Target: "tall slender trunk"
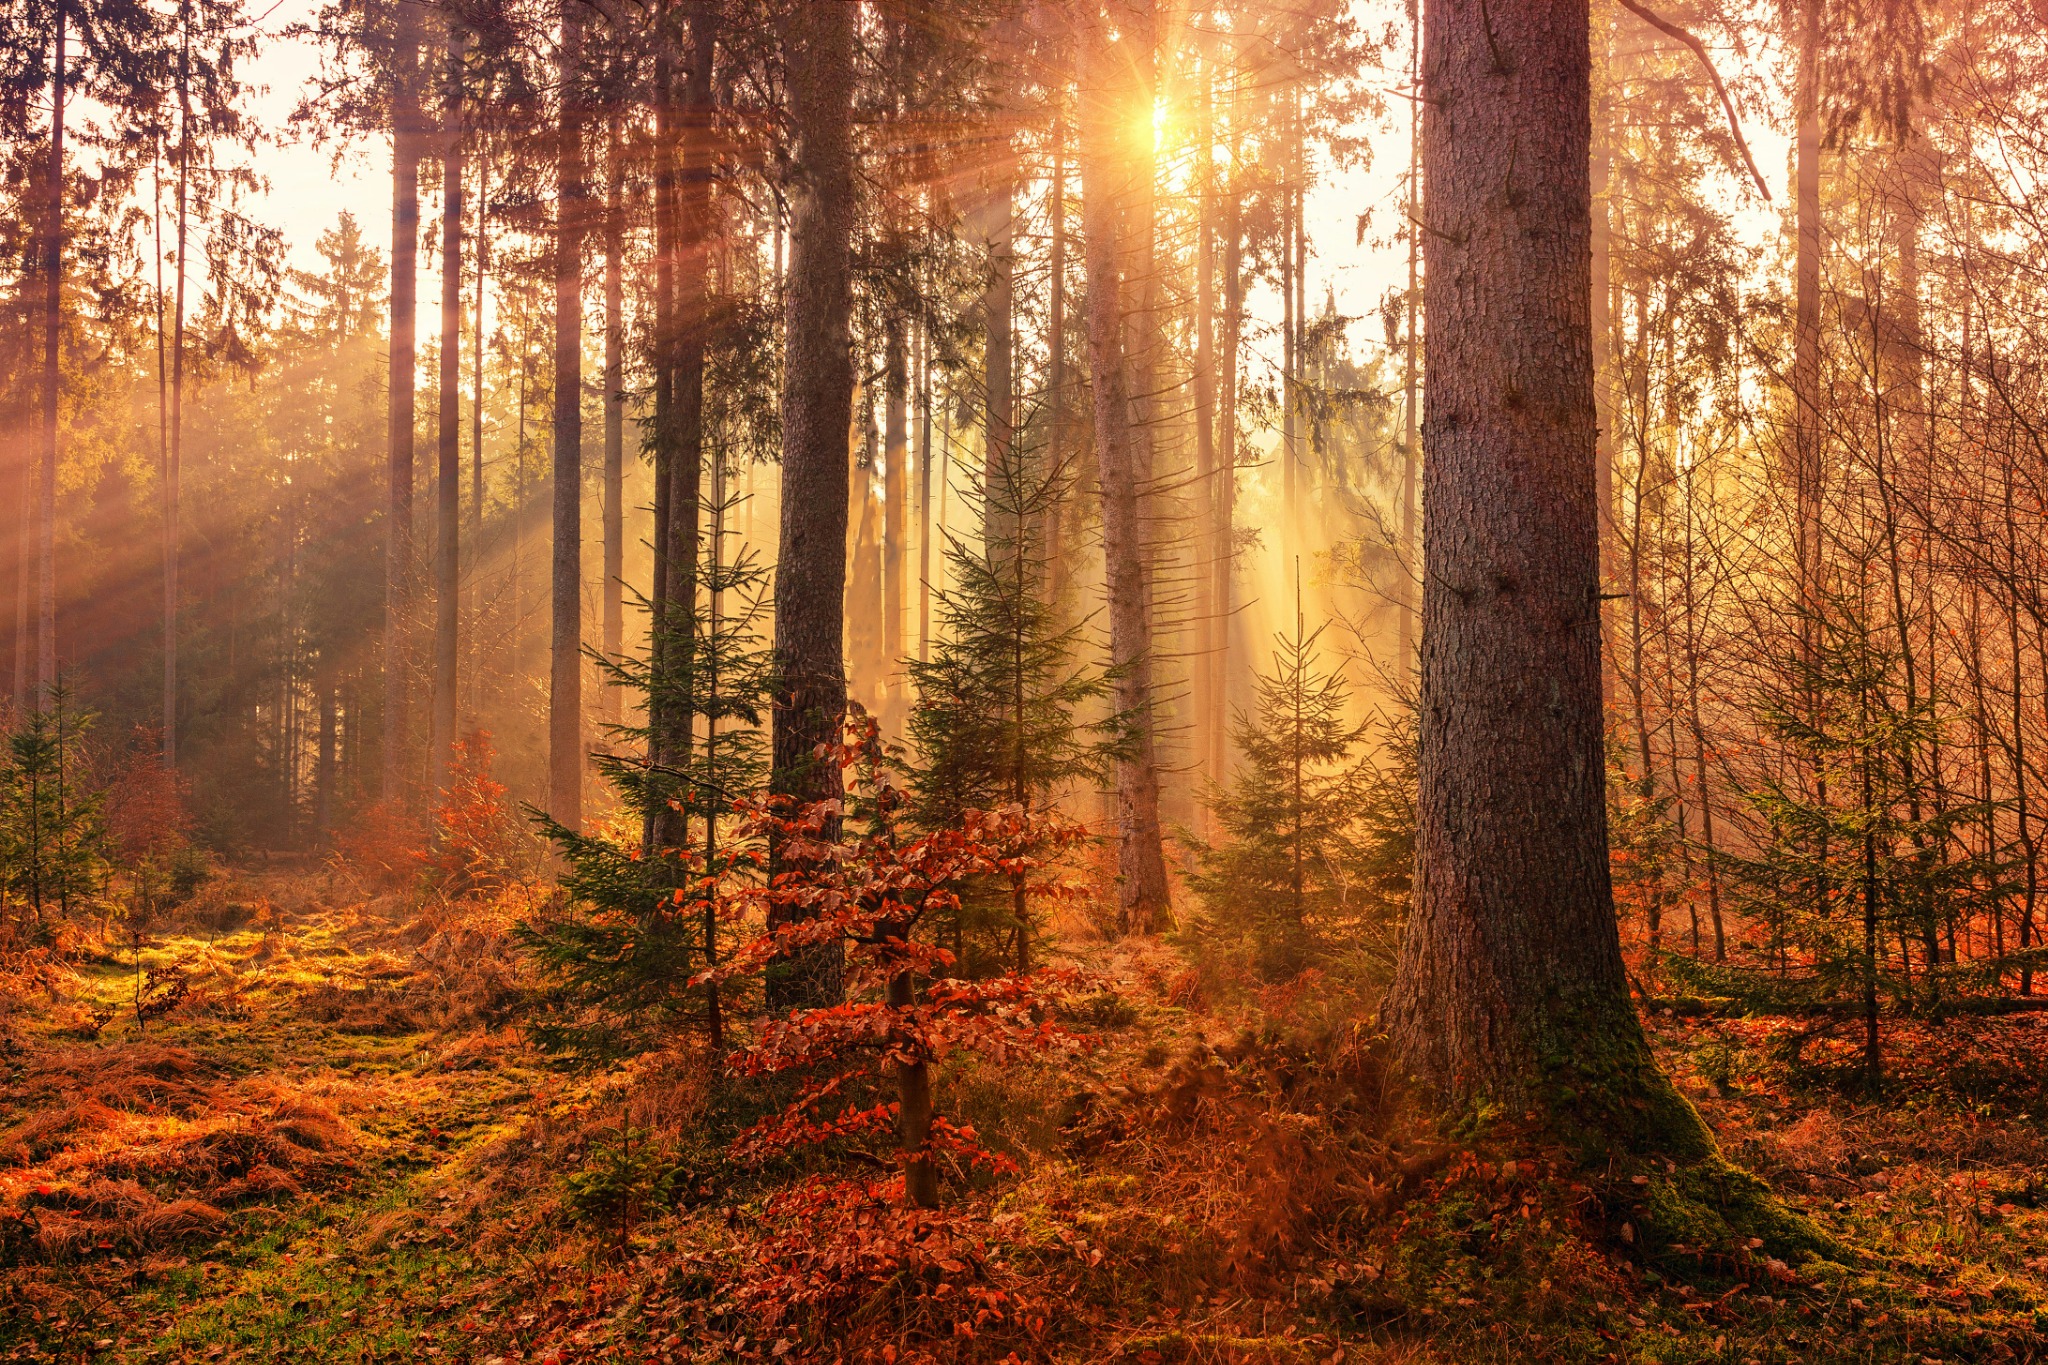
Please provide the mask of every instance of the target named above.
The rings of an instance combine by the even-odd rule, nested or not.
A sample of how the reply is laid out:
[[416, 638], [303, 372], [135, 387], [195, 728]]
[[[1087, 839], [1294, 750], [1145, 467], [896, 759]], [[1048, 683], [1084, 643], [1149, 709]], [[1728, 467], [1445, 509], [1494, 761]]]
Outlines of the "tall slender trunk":
[[[657, 436], [666, 454], [663, 556], [666, 565], [657, 613], [663, 639], [658, 690], [665, 700], [653, 734], [655, 763], [668, 774], [683, 770], [692, 747], [696, 689], [694, 672], [702, 499], [704, 369], [708, 343], [707, 235], [714, 164], [710, 142], [713, 63], [715, 56], [714, 7], [700, 3], [691, 9], [672, 194], [671, 334], [666, 345], [668, 400], [667, 420]], [[656, 842], [660, 847], [681, 848], [689, 842], [689, 811], [669, 805], [656, 817]]]
[[456, 738], [459, 642], [461, 449], [462, 223], [464, 210], [463, 75], [467, 36], [451, 22], [447, 38], [441, 138], [443, 193], [441, 260], [441, 336], [437, 401], [438, 415], [437, 524], [435, 548], [436, 609], [430, 764], [431, 791], [440, 792], [446, 788], [451, 750]]
[[[1701, 835], [1704, 846], [1710, 920], [1714, 938], [1714, 961], [1726, 962], [1726, 935], [1721, 903], [1717, 841], [1706, 735], [1701, 704], [1700, 635], [1695, 542], [1695, 474], [1697, 463], [1687, 465], [1685, 472], [1683, 542], [1684, 565], [1681, 577], [1685, 627], [1686, 709], [1694, 759], [1694, 778], [1701, 817]], [[1675, 766], [1677, 745], [1674, 737], [1673, 752]]]
[[1239, 181], [1243, 100], [1241, 87], [1235, 87], [1232, 99], [1230, 145], [1231, 184], [1223, 206], [1223, 334], [1218, 412], [1218, 479], [1213, 538], [1218, 551], [1213, 568], [1213, 602], [1220, 625], [1212, 664], [1213, 678], [1209, 731], [1211, 747], [1210, 766], [1219, 781], [1227, 780], [1229, 759], [1230, 701], [1235, 675], [1237, 621], [1234, 600], [1236, 472], [1237, 468], [1237, 415], [1243, 322], [1243, 190]]
[[[1201, 72], [1196, 142], [1198, 178], [1193, 188], [1198, 203], [1194, 256], [1195, 286], [1195, 353], [1191, 376], [1195, 441], [1195, 477], [1199, 493], [1195, 565], [1226, 552], [1211, 536], [1217, 523], [1214, 508], [1220, 498], [1215, 437], [1214, 158], [1214, 133], [1212, 105], [1213, 71], [1206, 63]], [[1199, 622], [1199, 665], [1193, 672], [1196, 764], [1208, 782], [1221, 785], [1225, 775], [1210, 765], [1216, 749], [1205, 732], [1219, 711], [1211, 694], [1218, 681], [1211, 661], [1228, 623], [1217, 608], [1214, 574], [1197, 567], [1195, 587]]]
[[569, 829], [580, 829], [583, 778], [581, 565], [582, 543], [582, 249], [588, 194], [583, 138], [583, 11], [580, 0], [560, 0], [560, 105], [554, 164], [557, 195], [554, 252], [554, 385], [553, 406], [551, 632], [549, 700], [549, 813]]
[[477, 159], [479, 170], [476, 227], [476, 283], [471, 360], [472, 409], [471, 438], [471, 485], [469, 535], [470, 572], [467, 577], [470, 629], [468, 711], [473, 718], [482, 707], [482, 687], [478, 642], [484, 634], [476, 607], [484, 561], [483, 530], [485, 503], [484, 453], [485, 421], [484, 355], [485, 351], [484, 309], [489, 259], [489, 148], [479, 145]]
[[397, 802], [402, 793], [413, 558], [413, 506], [417, 257], [419, 224], [418, 191], [420, 120], [417, 80], [421, 21], [419, 0], [396, 0], [397, 37], [392, 96], [393, 186], [388, 393], [386, 538], [381, 793], [385, 802]]
[[317, 752], [315, 774], [316, 805], [315, 826], [320, 839], [324, 844], [331, 834], [334, 822], [337, 766], [337, 723], [336, 682], [331, 661], [322, 659], [316, 681], [318, 716]]
[[38, 584], [38, 706], [48, 708], [57, 679], [55, 525], [61, 378], [61, 321], [64, 235], [63, 208], [67, 30], [66, 0], [58, 0], [56, 7], [51, 93], [51, 130], [43, 231], [43, 364], [41, 380], [42, 455], [37, 524]]
[[907, 321], [901, 312], [892, 308], [884, 322], [884, 432], [883, 621], [882, 646], [884, 667], [894, 713], [896, 671], [904, 653], [905, 553], [908, 440], [908, 354]]
[[165, 767], [176, 768], [177, 758], [179, 634], [180, 508], [184, 390], [187, 259], [189, 236], [191, 125], [189, 42], [190, 4], [181, 3], [179, 16], [181, 31], [178, 74], [180, 121], [177, 183], [169, 428], [163, 468], [163, 654], [161, 744]]
[[[835, 741], [845, 713], [844, 610], [850, 462], [846, 439], [852, 420], [853, 377], [851, 331], [855, 159], [851, 136], [856, 34], [854, 5], [798, 5], [781, 20], [794, 142], [788, 185], [790, 221], [785, 297], [785, 346], [782, 399], [783, 471], [773, 653], [777, 676], [772, 725], [773, 791], [800, 801], [834, 800], [842, 791], [838, 764], [818, 761], [816, 750]], [[842, 996], [842, 953], [834, 947], [779, 964], [767, 985], [770, 1008], [835, 1001]]]
[[1123, 250], [1117, 221], [1131, 199], [1149, 203], [1150, 161], [1119, 146], [1117, 132], [1131, 102], [1132, 84], [1102, 31], [1082, 36], [1081, 102], [1081, 161], [1089, 340], [1102, 514], [1115, 705], [1129, 731], [1116, 765], [1118, 836], [1118, 920], [1125, 932], [1149, 933], [1170, 910], [1158, 811], [1159, 787], [1153, 739], [1150, 586], [1143, 542], [1140, 432], [1133, 429], [1132, 369], [1124, 354]]
[[1289, 544], [1298, 544], [1300, 531], [1296, 380], [1299, 362], [1297, 351], [1298, 320], [1295, 311], [1296, 291], [1294, 281], [1298, 267], [1294, 254], [1295, 236], [1292, 223], [1293, 198], [1290, 187], [1282, 184], [1283, 206], [1280, 211], [1280, 243], [1279, 282], [1282, 298], [1282, 360], [1280, 380], [1281, 417], [1282, 515], [1283, 532]]
[[1066, 469], [1066, 358], [1067, 184], [1065, 91], [1062, 83], [1053, 90], [1054, 106], [1050, 135], [1051, 179], [1048, 200], [1049, 235], [1048, 268], [1047, 382], [1046, 392], [1048, 439], [1046, 467], [1051, 484], [1051, 504], [1046, 510], [1047, 524], [1045, 547], [1048, 599], [1057, 605], [1065, 589], [1065, 503], [1070, 484]]
[[1795, 305], [1792, 383], [1796, 559], [1802, 638], [1802, 657], [1810, 660], [1818, 645], [1814, 634], [1819, 617], [1820, 539], [1819, 504], [1822, 475], [1820, 400], [1820, 267], [1822, 232], [1819, 190], [1820, 126], [1819, 107], [1821, 0], [1802, 0], [1795, 97], [1797, 122], [1795, 138]]
[[929, 662], [932, 554], [932, 432], [931, 409], [930, 340], [928, 327], [920, 327], [918, 367], [919, 443], [918, 465], [919, 471], [919, 620], [918, 651], [920, 662]]
[[[647, 759], [656, 775], [669, 766], [672, 648], [669, 618], [671, 498], [675, 452], [676, 295], [678, 159], [682, 134], [677, 102], [673, 36], [667, 22], [656, 49], [654, 73], [655, 104], [652, 155], [654, 261], [652, 347], [652, 438], [649, 444], [654, 485], [648, 649], [650, 682], [646, 697]], [[653, 857], [658, 848], [675, 845], [673, 818], [665, 806], [644, 812], [642, 846], [650, 870], [658, 866]]]
[[[603, 412], [604, 419], [602, 649], [607, 659], [620, 658], [624, 640], [623, 441], [625, 398], [623, 387], [623, 147], [618, 115], [614, 114], [609, 122], [606, 148], [603, 287], [604, 301]], [[623, 720], [623, 691], [615, 682], [606, 684], [603, 716], [611, 726]]]
[[[1403, 352], [1404, 429], [1398, 532], [1400, 538], [1398, 562], [1400, 602], [1397, 678], [1405, 678], [1415, 656], [1417, 562], [1415, 537], [1421, 454], [1418, 438], [1419, 408], [1418, 378], [1419, 370], [1418, 318], [1421, 302], [1417, 277], [1421, 250], [1420, 161], [1421, 156], [1420, 9], [1418, 5], [1411, 38], [1410, 101], [1411, 121], [1410, 154], [1406, 205], [1407, 281], [1403, 315], [1406, 331]], [[1605, 238], [1595, 220], [1595, 291], [1606, 266], [1599, 249]], [[1596, 324], [1594, 342], [1596, 359], [1601, 355], [1602, 335]]]
[[[1586, 0], [1495, 0], [1487, 7], [1430, 8], [1425, 17], [1423, 168], [1429, 191], [1424, 238], [1429, 516], [1425, 522], [1416, 898], [1384, 1013], [1401, 1066], [1454, 1106], [1479, 1096], [1543, 1114], [1557, 1131], [1627, 1148], [1654, 1132], [1677, 1155], [1704, 1156], [1712, 1140], [1657, 1074], [1626, 986], [1607, 857], [1599, 635], [1595, 423], [1590, 331], [1589, 30]], [[1597, 1081], [1589, 1071], [1556, 1069], [1597, 1054]]]
[[987, 216], [988, 279], [983, 294], [985, 368], [983, 402], [984, 426], [984, 534], [991, 543], [1015, 541], [1016, 528], [1002, 504], [1015, 501], [1015, 492], [1021, 485], [1015, 461], [1015, 388], [1013, 344], [1015, 278], [1015, 200], [1014, 163], [1007, 147], [998, 150], [984, 211]]

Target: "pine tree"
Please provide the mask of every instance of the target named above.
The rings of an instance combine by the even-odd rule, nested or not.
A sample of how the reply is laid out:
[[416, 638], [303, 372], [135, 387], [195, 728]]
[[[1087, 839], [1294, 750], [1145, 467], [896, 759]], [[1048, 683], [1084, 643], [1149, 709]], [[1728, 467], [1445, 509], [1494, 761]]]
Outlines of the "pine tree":
[[[1119, 743], [1118, 720], [1083, 721], [1080, 713], [1109, 694], [1110, 677], [1081, 663], [1083, 622], [1069, 621], [1044, 589], [1050, 563], [1044, 530], [1069, 481], [1064, 470], [1027, 468], [1027, 458], [1013, 445], [987, 485], [971, 487], [967, 495], [984, 530], [978, 542], [948, 536], [948, 588], [934, 596], [941, 629], [928, 660], [905, 660], [917, 698], [907, 728], [916, 755], [911, 776], [914, 817], [926, 829], [955, 828], [969, 811], [1015, 807], [1026, 814], [1042, 811], [1070, 783], [1099, 776]], [[1008, 937], [1016, 970], [1030, 969], [1031, 912], [1022, 871], [1011, 875], [1005, 888], [969, 887], [954, 927], [956, 957], [967, 958], [969, 930]]]
[[0, 770], [0, 882], [13, 898], [30, 906], [38, 930], [47, 925], [46, 911], [53, 907], [67, 916], [74, 903], [97, 893], [104, 883], [109, 858], [101, 795], [81, 782], [81, 743], [96, 717], [70, 709], [71, 691], [59, 681], [48, 688], [46, 705], [24, 716], [8, 740], [6, 766]]
[[1210, 807], [1225, 838], [1213, 843], [1192, 839], [1198, 862], [1191, 884], [1206, 905], [1212, 933], [1248, 939], [1259, 971], [1270, 978], [1288, 977], [1340, 944], [1355, 945], [1384, 967], [1391, 966], [1393, 934], [1406, 905], [1407, 865], [1413, 847], [1412, 746], [1396, 739], [1379, 765], [1360, 753], [1376, 728], [1371, 721], [1352, 721], [1350, 688], [1340, 672], [1323, 667], [1319, 645], [1325, 627], [1307, 630], [1298, 606], [1295, 631], [1276, 637], [1271, 669], [1256, 677], [1254, 714], [1239, 714], [1232, 730], [1244, 759], [1229, 790], [1214, 797]]
[[[648, 698], [650, 710], [695, 731], [696, 739], [672, 766], [646, 760], [648, 729], [634, 724], [611, 727], [619, 749], [596, 760], [627, 816], [614, 827], [579, 832], [544, 816], [538, 821], [567, 864], [560, 902], [549, 916], [521, 927], [521, 939], [553, 986], [534, 1033], [544, 1046], [590, 1064], [660, 1046], [685, 1027], [701, 1027], [714, 1050], [724, 1047], [724, 1010], [718, 978], [695, 979], [718, 968], [723, 907], [759, 861], [753, 841], [734, 838], [733, 803], [758, 792], [768, 777], [764, 724], [769, 686], [769, 654], [760, 632], [768, 607], [768, 571], [749, 553], [724, 563], [723, 534], [705, 535], [696, 579], [701, 595], [688, 614], [665, 612], [667, 637], [643, 659], [597, 659], [614, 684]], [[656, 810], [673, 810], [681, 842], [646, 850], [641, 833]], [[733, 501], [705, 503], [713, 528], [725, 526]]]

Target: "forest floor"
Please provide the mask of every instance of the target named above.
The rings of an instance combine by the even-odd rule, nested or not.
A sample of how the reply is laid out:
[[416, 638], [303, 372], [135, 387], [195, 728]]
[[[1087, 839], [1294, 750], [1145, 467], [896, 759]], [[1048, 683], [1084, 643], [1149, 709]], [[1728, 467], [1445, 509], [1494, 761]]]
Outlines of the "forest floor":
[[2048, 1015], [1894, 1025], [1889, 1096], [1872, 1104], [1840, 1086], [1850, 1045], [1771, 1020], [1650, 1019], [1662, 1058], [1737, 1161], [1760, 1175], [1836, 1244], [1833, 1256], [1800, 1262], [1761, 1245], [1670, 1246], [1644, 1233], [1645, 1178], [1571, 1168], [1547, 1152], [1461, 1145], [1374, 1111], [1371, 1051], [1327, 981], [1254, 989], [1163, 944], [1072, 943], [1066, 953], [1101, 986], [1065, 1011], [1095, 1042], [1077, 1057], [1025, 1067], [956, 1069], [941, 1078], [940, 1104], [1019, 1162], [1015, 1175], [953, 1180], [942, 1213], [899, 1215], [838, 1166], [738, 1168], [722, 1145], [759, 1107], [688, 1056], [648, 1058], [602, 1077], [566, 1073], [530, 1048], [518, 1024], [521, 973], [506, 931], [521, 905], [424, 906], [307, 870], [233, 876], [151, 942], [10, 967], [0, 1003], [0, 1360], [521, 1362], [795, 1360], [1454, 1362], [1618, 1360], [1672, 1362], [2027, 1361], [2048, 1355]]

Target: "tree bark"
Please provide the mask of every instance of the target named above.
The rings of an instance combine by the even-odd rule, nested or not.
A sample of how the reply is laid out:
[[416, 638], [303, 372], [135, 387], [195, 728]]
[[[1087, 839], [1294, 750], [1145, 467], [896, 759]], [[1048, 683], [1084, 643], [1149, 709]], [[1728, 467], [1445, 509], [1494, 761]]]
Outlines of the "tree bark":
[[883, 657], [894, 715], [898, 666], [904, 655], [906, 497], [907, 493], [909, 359], [907, 321], [901, 311], [892, 307], [884, 321], [884, 400]]
[[[1497, 0], [1489, 6], [1431, 6], [1424, 30], [1425, 336], [1427, 497], [1420, 695], [1421, 723], [1416, 898], [1384, 1015], [1402, 1065], [1449, 1106], [1484, 1100], [1543, 1113], [1560, 1129], [1635, 1139], [1646, 1125], [1689, 1112], [1657, 1074], [1627, 990], [1607, 861], [1599, 639], [1595, 424], [1590, 337], [1589, 47], [1586, 1]], [[1678, 1134], [1698, 1154], [1712, 1149], [1696, 1117]]]
[[554, 251], [554, 358], [552, 506], [552, 597], [549, 706], [549, 811], [555, 820], [569, 829], [580, 829], [583, 776], [581, 619], [582, 333], [582, 248], [587, 189], [583, 141], [583, 18], [580, 0], [562, 0], [559, 65], [560, 103], [555, 165], [557, 200]]
[[[608, 129], [605, 175], [604, 263], [603, 524], [602, 650], [606, 658], [616, 660], [622, 655], [624, 634], [623, 572], [623, 437], [625, 402], [623, 387], [623, 286], [622, 267], [624, 222], [622, 201], [623, 149], [618, 117], [614, 115]], [[623, 718], [623, 690], [614, 683], [605, 687], [604, 716], [609, 725], [619, 725]]]
[[461, 468], [460, 449], [461, 404], [460, 375], [462, 320], [462, 217], [464, 212], [463, 95], [464, 34], [451, 23], [447, 41], [442, 120], [443, 214], [441, 252], [441, 341], [439, 354], [437, 513], [435, 552], [436, 610], [430, 763], [431, 791], [440, 792], [446, 787], [451, 750], [456, 738], [460, 591], [459, 561]]
[[[851, 123], [856, 43], [856, 6], [840, 4], [795, 5], [781, 21], [794, 139], [788, 186], [790, 221], [785, 300], [785, 348], [782, 398], [783, 470], [773, 652], [777, 677], [772, 720], [773, 792], [803, 802], [837, 799], [843, 790], [838, 765], [818, 758], [818, 747], [835, 742], [845, 712], [844, 611], [853, 383], [850, 336], [855, 167]], [[779, 965], [767, 985], [770, 1009], [835, 1001], [842, 995], [841, 952], [818, 951]]]
[[37, 525], [38, 587], [38, 708], [48, 708], [57, 679], [56, 618], [55, 512], [59, 438], [64, 225], [63, 221], [64, 143], [66, 104], [67, 13], [64, 0], [59, 0], [56, 9], [51, 95], [52, 107], [42, 264], [44, 344], [41, 382], [42, 456]]
[[1128, 729], [1116, 764], [1119, 926], [1127, 932], [1148, 934], [1170, 910], [1158, 811], [1159, 790], [1151, 713], [1152, 647], [1148, 573], [1140, 512], [1141, 480], [1123, 332], [1125, 325], [1119, 216], [1129, 197], [1147, 188], [1136, 180], [1149, 177], [1149, 161], [1121, 155], [1116, 131], [1131, 102], [1129, 39], [1113, 44], [1105, 31], [1083, 34], [1080, 85], [1084, 116], [1080, 127], [1089, 340], [1097, 458], [1100, 482], [1115, 704]]
[[[663, 480], [662, 558], [665, 564], [657, 613], [662, 637], [658, 686], [664, 702], [653, 735], [655, 764], [673, 774], [687, 763], [693, 739], [693, 645], [700, 550], [703, 458], [703, 382], [708, 340], [706, 240], [714, 164], [710, 136], [715, 47], [715, 7], [702, 3], [692, 7], [671, 196], [671, 332], [666, 349], [668, 409], [657, 438], [666, 457], [657, 475]], [[679, 849], [689, 842], [688, 816], [671, 805], [655, 820], [657, 846]]]
[[1804, 0], [1799, 9], [1800, 35], [1795, 95], [1797, 119], [1795, 143], [1795, 310], [1793, 374], [1793, 477], [1795, 496], [1796, 570], [1805, 653], [1810, 657], [1815, 646], [1813, 632], [1818, 613], [1820, 534], [1818, 507], [1822, 477], [1819, 409], [1821, 212], [1819, 194], [1820, 122], [1819, 116], [1820, 34], [1820, 0]]
[[392, 102], [393, 191], [388, 382], [387, 477], [383, 706], [381, 748], [381, 794], [386, 803], [400, 800], [405, 742], [410, 591], [413, 559], [413, 504], [417, 258], [419, 221], [418, 180], [420, 154], [417, 74], [421, 20], [417, 0], [396, 0], [398, 33]]
[[1243, 188], [1240, 181], [1244, 98], [1241, 84], [1234, 84], [1231, 106], [1231, 184], [1223, 208], [1223, 328], [1218, 420], [1219, 480], [1215, 530], [1214, 603], [1221, 624], [1213, 666], [1215, 683], [1211, 698], [1211, 766], [1221, 782], [1228, 775], [1230, 700], [1235, 677], [1237, 619], [1234, 598], [1237, 415], [1243, 322]]

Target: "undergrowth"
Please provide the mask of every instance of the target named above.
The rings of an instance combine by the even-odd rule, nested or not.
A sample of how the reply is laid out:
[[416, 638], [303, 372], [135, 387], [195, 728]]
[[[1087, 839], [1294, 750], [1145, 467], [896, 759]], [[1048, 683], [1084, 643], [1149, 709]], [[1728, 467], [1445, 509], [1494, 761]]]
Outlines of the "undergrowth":
[[1697, 1175], [1636, 1160], [1591, 1166], [1498, 1126], [1455, 1142], [1399, 1104], [1359, 1009], [1333, 1005], [1332, 974], [1268, 982], [1159, 944], [1071, 944], [1053, 956], [1092, 984], [1056, 1006], [1060, 1024], [1090, 1039], [1082, 1052], [1002, 1065], [967, 1055], [941, 1076], [954, 1118], [1019, 1168], [1007, 1177], [946, 1165], [938, 1210], [903, 1211], [857, 1150], [826, 1146], [751, 1165], [732, 1158], [731, 1139], [784, 1107], [790, 1083], [736, 1082], [717, 1058], [684, 1044], [593, 1075], [556, 1069], [517, 1028], [528, 986], [504, 932], [520, 911], [517, 886], [458, 903], [301, 872], [224, 878], [154, 940], [142, 967], [183, 972], [189, 989], [159, 1017], [123, 1013], [136, 965], [113, 948], [10, 958], [0, 996], [0, 1357], [28, 1360], [907, 1361], [1996, 1361], [2041, 1359], [2048, 1287], [2048, 1144], [2040, 1136], [2048, 1026], [2029, 1015], [1917, 1023], [1895, 1050], [1894, 1092], [1879, 1105], [1834, 1085], [1827, 1036], [1787, 1044], [1797, 1021], [1651, 1018], [1659, 1058], [1734, 1162], [1827, 1237], [1835, 1254], [1797, 1256], [1737, 1227], [1674, 1235], [1668, 1195]]

